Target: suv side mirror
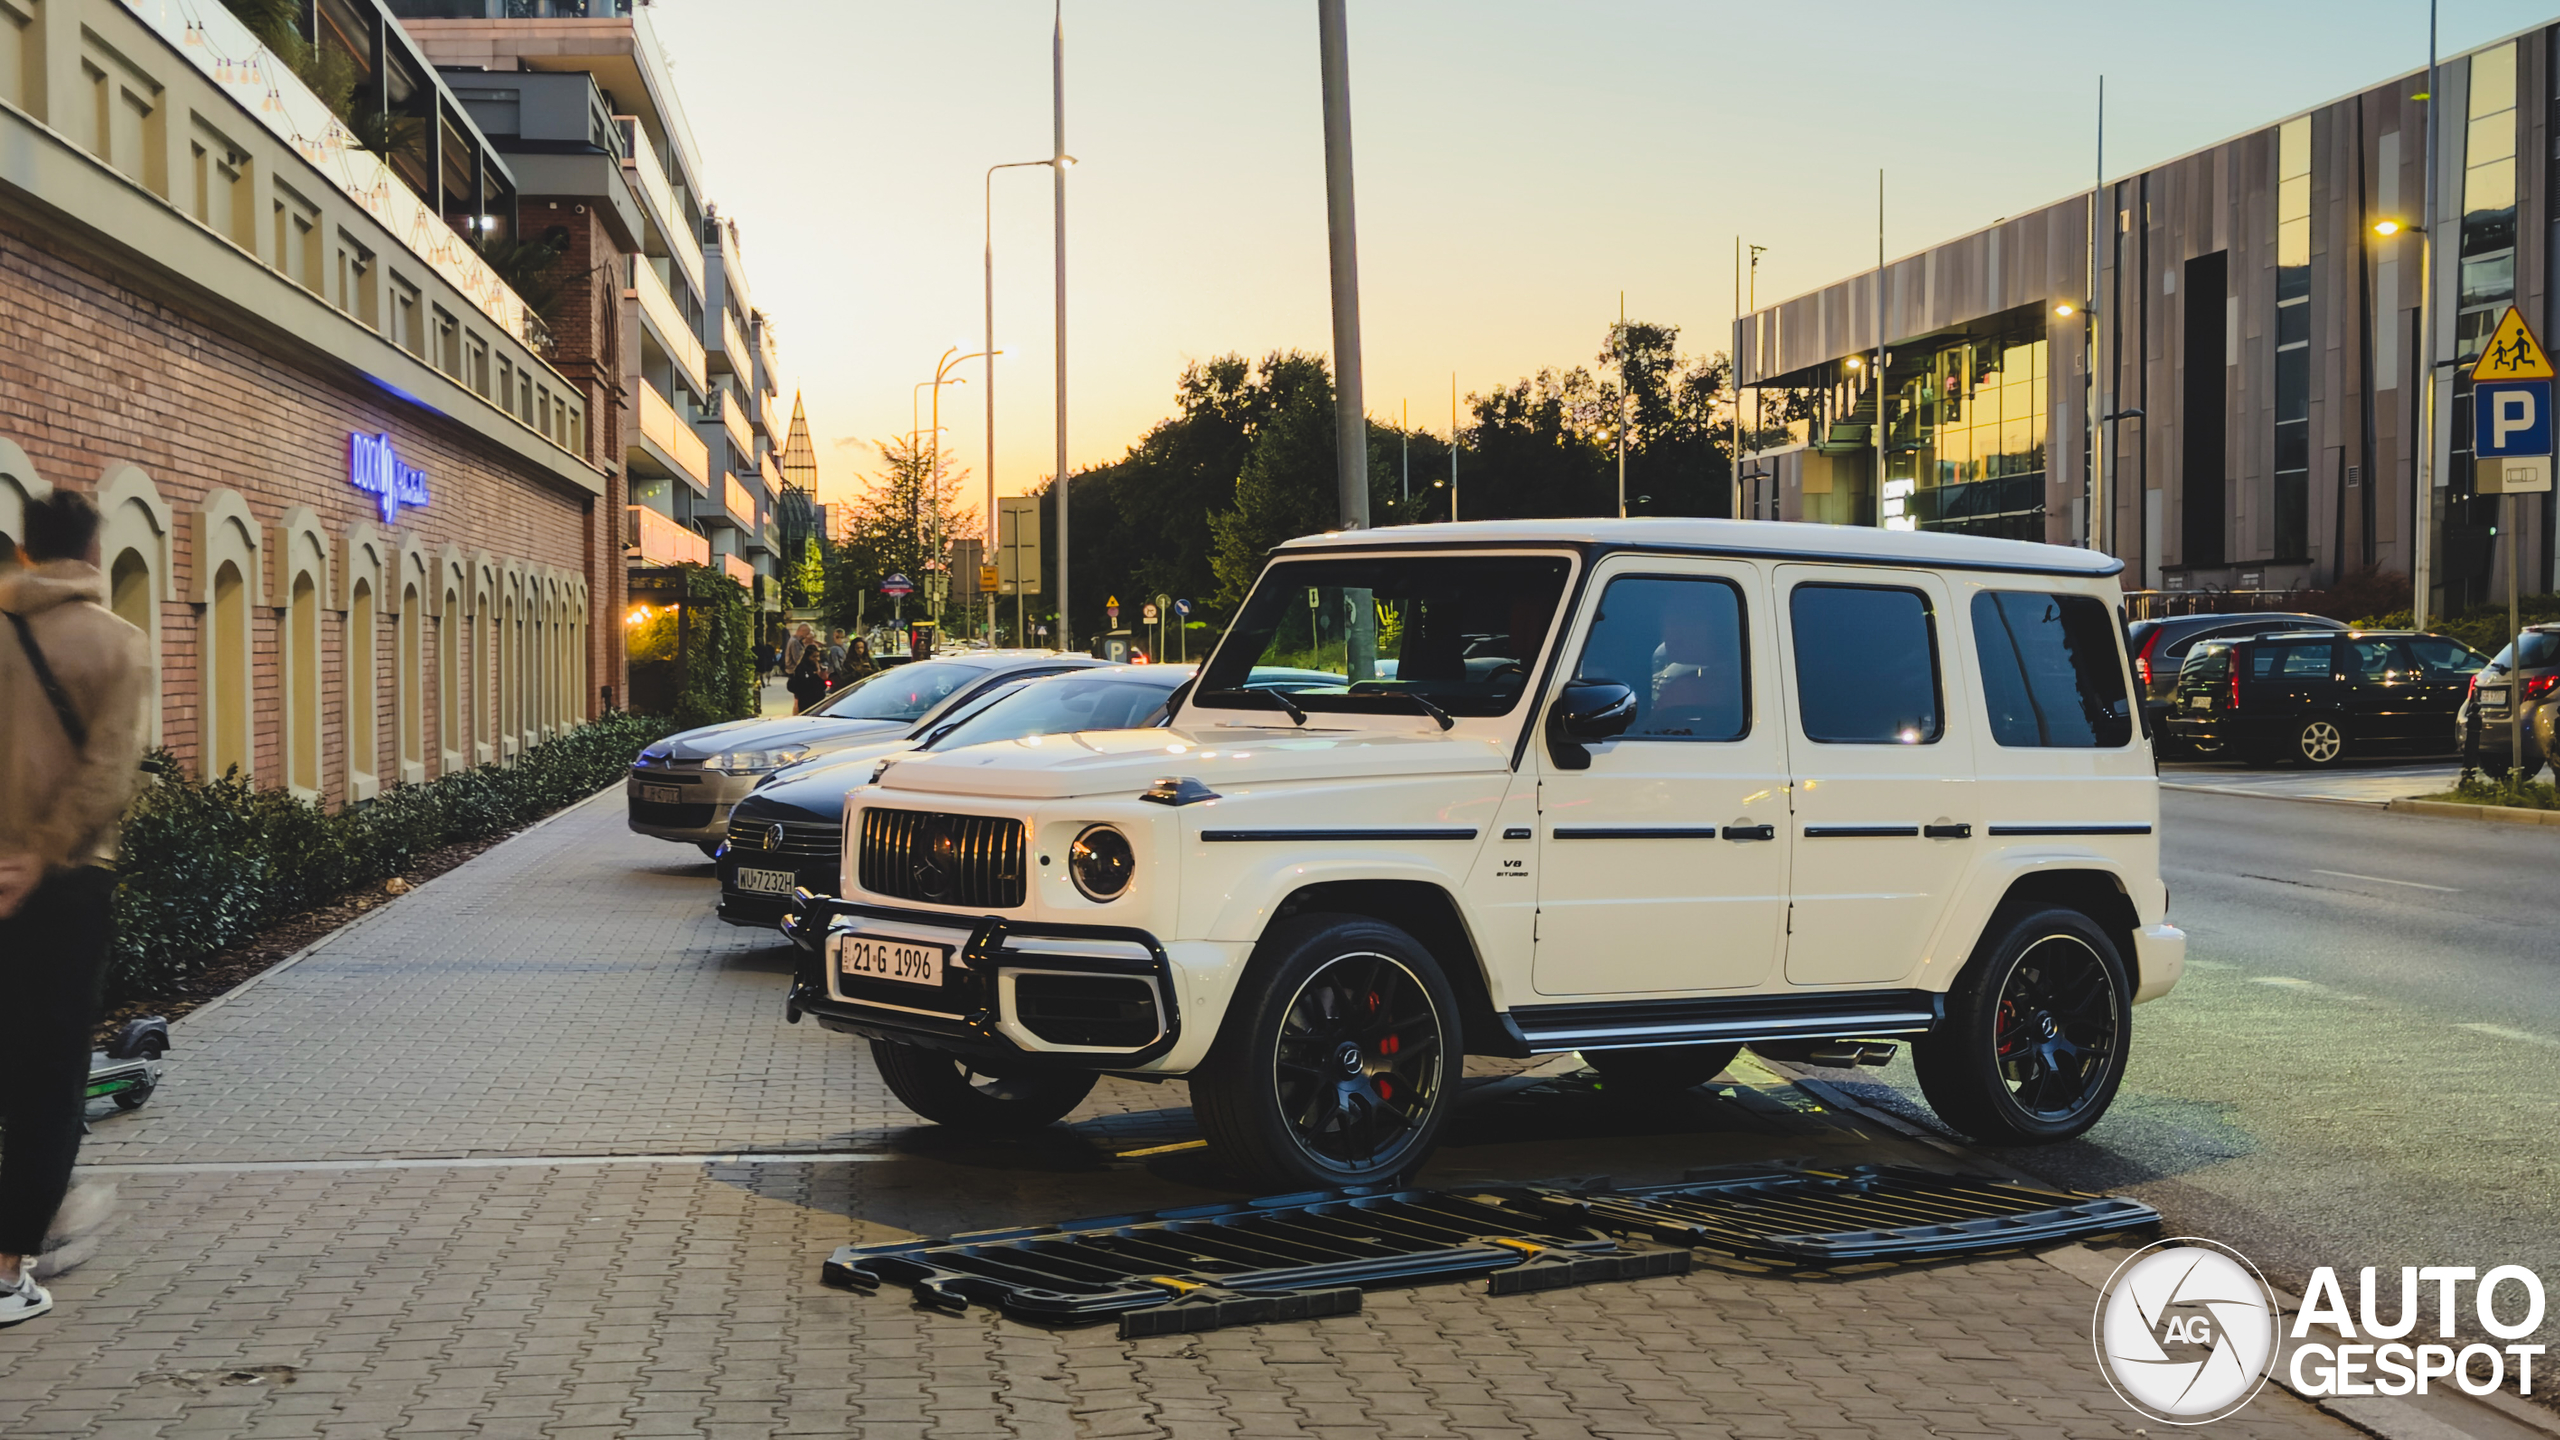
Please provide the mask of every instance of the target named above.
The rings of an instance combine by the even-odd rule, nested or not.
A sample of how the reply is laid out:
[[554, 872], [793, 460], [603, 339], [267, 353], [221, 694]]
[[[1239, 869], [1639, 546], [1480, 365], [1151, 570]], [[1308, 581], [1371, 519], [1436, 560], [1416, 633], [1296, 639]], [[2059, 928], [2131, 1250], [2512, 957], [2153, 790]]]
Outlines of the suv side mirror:
[[1560, 769], [1588, 769], [1591, 758], [1584, 745], [1620, 735], [1637, 716], [1638, 704], [1634, 692], [1625, 685], [1610, 681], [1571, 681], [1562, 687], [1548, 714], [1546, 735], [1550, 756]]

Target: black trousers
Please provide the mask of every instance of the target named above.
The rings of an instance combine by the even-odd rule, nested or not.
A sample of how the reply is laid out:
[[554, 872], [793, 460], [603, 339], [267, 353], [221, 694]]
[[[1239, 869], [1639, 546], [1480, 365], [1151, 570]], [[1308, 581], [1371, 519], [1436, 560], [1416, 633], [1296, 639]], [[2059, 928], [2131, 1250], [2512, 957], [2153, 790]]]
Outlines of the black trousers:
[[0, 1254], [32, 1255], [42, 1250], [46, 1231], [66, 1194], [81, 1139], [92, 1032], [98, 1020], [110, 941], [114, 872], [84, 865], [51, 872], [14, 915], [0, 921], [0, 1010], [16, 1022], [0, 1050], [0, 1214]]

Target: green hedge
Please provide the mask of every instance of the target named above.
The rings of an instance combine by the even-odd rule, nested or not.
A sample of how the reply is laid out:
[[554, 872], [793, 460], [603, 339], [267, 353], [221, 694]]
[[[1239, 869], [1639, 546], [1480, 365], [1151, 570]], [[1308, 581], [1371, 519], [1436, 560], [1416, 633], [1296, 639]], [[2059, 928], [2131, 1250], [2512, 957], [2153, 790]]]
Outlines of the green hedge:
[[255, 790], [234, 775], [209, 782], [184, 777], [164, 753], [159, 780], [147, 785], [122, 823], [120, 877], [115, 903], [116, 940], [108, 977], [111, 1001], [158, 998], [201, 970], [211, 957], [281, 919], [398, 874], [434, 848], [504, 834], [594, 793], [624, 775], [640, 748], [669, 732], [668, 721], [616, 712], [530, 749], [509, 767], [485, 765], [418, 785], [393, 787], [369, 802], [332, 813], [279, 789]]

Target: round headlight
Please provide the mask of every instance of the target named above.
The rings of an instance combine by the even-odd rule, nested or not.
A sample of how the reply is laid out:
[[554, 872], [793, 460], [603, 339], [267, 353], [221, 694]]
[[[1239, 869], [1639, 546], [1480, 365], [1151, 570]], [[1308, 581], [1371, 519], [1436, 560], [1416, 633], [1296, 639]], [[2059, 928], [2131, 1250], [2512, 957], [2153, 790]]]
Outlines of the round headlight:
[[1078, 891], [1091, 901], [1107, 902], [1126, 892], [1134, 873], [1134, 853], [1125, 835], [1109, 825], [1093, 825], [1078, 835], [1070, 847], [1067, 868]]

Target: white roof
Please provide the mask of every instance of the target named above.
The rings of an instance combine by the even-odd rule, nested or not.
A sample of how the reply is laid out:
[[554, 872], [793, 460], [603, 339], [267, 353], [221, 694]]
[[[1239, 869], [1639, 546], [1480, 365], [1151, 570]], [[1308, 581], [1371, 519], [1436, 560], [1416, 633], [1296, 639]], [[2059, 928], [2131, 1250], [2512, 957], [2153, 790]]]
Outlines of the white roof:
[[1715, 551], [1979, 569], [2019, 570], [2104, 576], [2120, 572], [2124, 563], [2111, 556], [2087, 549], [1941, 532], [1905, 531], [1813, 523], [1693, 518], [1570, 518], [1441, 523], [1331, 532], [1289, 540], [1279, 551], [1417, 545], [1527, 546], [1557, 544]]

